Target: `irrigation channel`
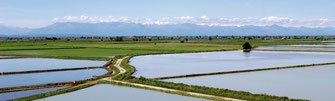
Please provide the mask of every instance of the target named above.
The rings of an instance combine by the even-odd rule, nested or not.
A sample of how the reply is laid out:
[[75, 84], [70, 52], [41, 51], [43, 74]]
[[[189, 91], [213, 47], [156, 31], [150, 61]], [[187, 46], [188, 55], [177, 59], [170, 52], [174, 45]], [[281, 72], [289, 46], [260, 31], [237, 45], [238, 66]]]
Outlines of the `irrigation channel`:
[[[38, 58], [23, 57], [7, 56], [1, 56], [0, 63], [2, 64], [0, 70], [6, 72], [0, 72], [0, 96], [1, 100], [8, 100], [42, 93], [48, 92], [73, 86], [77, 85], [84, 81], [91, 80], [95, 79], [100, 76], [110, 74], [113, 72], [109, 67], [111, 61], [105, 62], [107, 61], [100, 61], [78, 60], [60, 59]], [[79, 67], [84, 65], [90, 67]]]

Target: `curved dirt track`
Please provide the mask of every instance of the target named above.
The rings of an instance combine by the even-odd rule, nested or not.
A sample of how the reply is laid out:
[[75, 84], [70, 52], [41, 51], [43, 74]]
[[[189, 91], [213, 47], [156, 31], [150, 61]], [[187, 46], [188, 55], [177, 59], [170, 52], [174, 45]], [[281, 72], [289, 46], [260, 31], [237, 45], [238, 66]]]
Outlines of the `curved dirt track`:
[[[211, 95], [198, 93], [185, 91], [178, 90], [166, 88], [154, 86], [147, 85], [135, 83], [133, 83], [122, 81], [114, 80], [110, 77], [106, 78], [101, 79], [103, 80], [110, 81], [112, 82], [124, 84], [133, 86], [137, 87], [141, 87], [148, 88], [161, 91], [170, 92], [181, 94], [184, 94], [194, 96], [204, 97], [209, 98], [213, 98], [222, 100], [227, 101], [245, 101], [247, 100], [243, 100], [231, 98], [224, 97]], [[122, 58], [117, 60], [116, 64], [114, 66], [118, 68], [120, 70], [119, 74], [116, 75], [118, 75], [122, 74], [126, 72], [126, 70], [120, 66], [122, 62], [124, 59], [130, 57], [128, 56]]]

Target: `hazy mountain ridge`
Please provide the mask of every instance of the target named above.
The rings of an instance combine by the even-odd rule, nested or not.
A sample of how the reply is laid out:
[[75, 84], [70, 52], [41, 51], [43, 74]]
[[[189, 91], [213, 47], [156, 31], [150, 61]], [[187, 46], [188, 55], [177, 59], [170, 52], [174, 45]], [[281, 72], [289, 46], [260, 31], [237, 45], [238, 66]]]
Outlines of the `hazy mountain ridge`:
[[254, 35], [267, 35], [271, 36], [290, 35], [312, 35], [316, 36], [321, 35], [335, 35], [335, 28], [327, 27], [329, 28], [317, 28], [295, 27], [282, 27], [277, 25], [267, 26], [243, 26], [239, 27], [235, 26], [204, 26], [186, 23], [184, 24], [175, 24], [165, 25], [147, 24], [125, 23], [120, 22], [106, 23], [86, 23], [69, 22], [65, 23], [57, 23], [44, 27], [35, 29], [19, 28], [14, 28], [10, 27], [0, 26], [0, 35], [3, 36], [7, 35], [30, 36], [186, 36], [213, 35], [228, 36], [233, 35], [237, 36]]

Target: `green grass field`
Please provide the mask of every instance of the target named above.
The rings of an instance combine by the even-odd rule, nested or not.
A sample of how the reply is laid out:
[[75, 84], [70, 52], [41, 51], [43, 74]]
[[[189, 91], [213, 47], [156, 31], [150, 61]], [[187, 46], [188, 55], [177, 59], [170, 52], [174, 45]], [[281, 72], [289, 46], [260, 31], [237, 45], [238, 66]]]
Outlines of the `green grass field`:
[[[210, 41], [203, 39], [192, 39], [184, 43], [209, 44], [228, 45], [232, 46], [210, 46], [188, 45], [178, 45], [180, 39], [170, 40], [159, 40], [149, 41], [145, 40], [141, 41], [133, 41], [129, 39], [124, 41], [119, 42], [115, 41], [103, 41], [95, 39], [77, 40], [73, 40], [69, 41], [65, 40], [46, 40], [28, 39], [23, 40], [0, 40], [0, 55], [23, 56], [45, 57], [58, 58], [86, 59], [95, 59], [106, 60], [114, 56], [123, 55], [139, 55], [152, 54], [175, 53], [196, 52], [213, 51], [217, 51], [232, 50], [241, 49], [241, 45], [245, 42], [250, 42], [253, 46], [272, 45], [278, 45], [301, 44], [317, 44], [321, 41], [311, 40], [234, 40], [214, 39]], [[172, 45], [164, 45], [158, 43], [166, 43], [169, 42], [174, 42], [178, 44]]]

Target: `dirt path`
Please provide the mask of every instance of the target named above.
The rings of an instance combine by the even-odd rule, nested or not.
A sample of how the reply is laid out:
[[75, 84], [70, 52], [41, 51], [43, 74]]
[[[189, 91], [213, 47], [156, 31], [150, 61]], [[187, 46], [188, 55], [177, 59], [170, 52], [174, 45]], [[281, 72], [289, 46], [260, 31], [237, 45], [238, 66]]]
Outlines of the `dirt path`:
[[[176, 93], [189, 95], [203, 97], [219, 99], [229, 101], [246, 101], [244, 100], [243, 100], [231, 98], [224, 97], [211, 95], [198, 93], [185, 91], [178, 90], [166, 88], [154, 86], [147, 85], [135, 83], [133, 83], [122, 81], [120, 81], [114, 80], [110, 77], [106, 78], [101, 79], [103, 80], [109, 81], [113, 82], [120, 83], [128, 85], [130, 85], [138, 87], [143, 87], [157, 90], [161, 91], [170, 92]], [[116, 75], [118, 75], [122, 74], [126, 72], [126, 70], [120, 66], [122, 62], [124, 59], [130, 57], [128, 56], [122, 58], [117, 60], [116, 64], [114, 66], [118, 68], [120, 70], [119, 74]]]
[[129, 57], [130, 56], [125, 56], [127, 57], [124, 57], [120, 59], [119, 58], [114, 66], [118, 68], [120, 72], [118, 72], [120, 73], [116, 75], [122, 74], [126, 72], [126, 70], [120, 66], [122, 62], [124, 59]]
[[138, 87], [143, 87], [152, 89], [162, 91], [171, 92], [176, 93], [189, 95], [203, 97], [212, 98], [219, 99], [227, 101], [245, 101], [247, 100], [243, 100], [231, 98], [216, 96], [205, 94], [198, 93], [185, 91], [178, 90], [166, 88], [154, 86], [147, 85], [141, 84], [133, 83], [122, 81], [113, 80], [109, 78], [109, 79], [106, 80], [109, 81], [123, 84], [130, 85]]

